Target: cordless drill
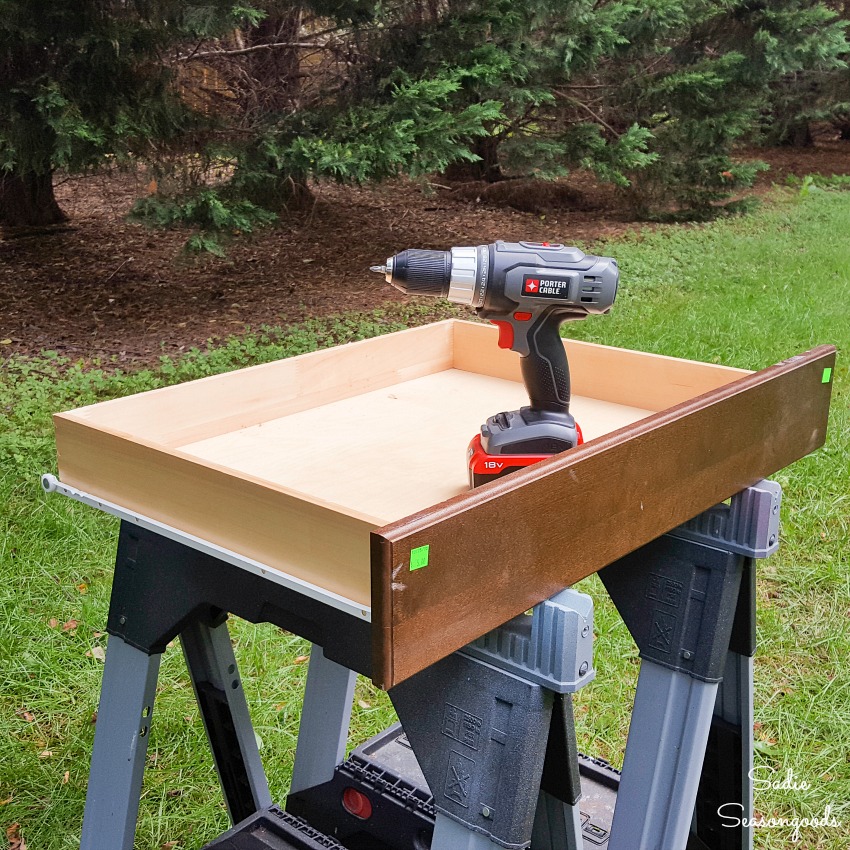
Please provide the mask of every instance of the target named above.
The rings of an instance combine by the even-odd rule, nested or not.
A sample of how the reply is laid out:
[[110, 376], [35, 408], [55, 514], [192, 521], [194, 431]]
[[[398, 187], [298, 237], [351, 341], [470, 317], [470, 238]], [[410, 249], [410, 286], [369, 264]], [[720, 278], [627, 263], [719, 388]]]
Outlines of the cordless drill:
[[617, 262], [611, 258], [587, 255], [577, 248], [549, 242], [510, 243], [498, 241], [494, 244], [452, 248], [448, 251], [408, 249], [388, 259], [385, 266], [372, 266], [372, 270], [385, 276], [386, 281], [406, 294], [440, 297], [475, 308], [477, 314], [499, 326], [499, 346], [519, 353], [523, 378], [531, 405], [489, 417], [470, 444], [468, 457], [471, 487], [489, 481], [582, 443], [581, 431], [569, 411], [570, 384], [567, 360], [559, 330], [564, 321], [584, 318], [588, 315], [608, 313], [615, 299], [619, 277]]

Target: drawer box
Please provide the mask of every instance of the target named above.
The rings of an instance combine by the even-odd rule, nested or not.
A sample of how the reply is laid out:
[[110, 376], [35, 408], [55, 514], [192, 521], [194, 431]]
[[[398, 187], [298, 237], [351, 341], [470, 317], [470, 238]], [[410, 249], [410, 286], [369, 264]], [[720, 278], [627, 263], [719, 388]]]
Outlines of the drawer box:
[[824, 442], [831, 384], [822, 377], [834, 361], [834, 349], [826, 345], [758, 373], [566, 340], [572, 378], [572, 410], [584, 431], [584, 445], [469, 493], [465, 449], [487, 416], [527, 403], [516, 354], [498, 349], [496, 328], [452, 320], [57, 414], [55, 420], [61, 482], [324, 589], [372, 613], [373, 680], [388, 688], [518, 613], [817, 448]]

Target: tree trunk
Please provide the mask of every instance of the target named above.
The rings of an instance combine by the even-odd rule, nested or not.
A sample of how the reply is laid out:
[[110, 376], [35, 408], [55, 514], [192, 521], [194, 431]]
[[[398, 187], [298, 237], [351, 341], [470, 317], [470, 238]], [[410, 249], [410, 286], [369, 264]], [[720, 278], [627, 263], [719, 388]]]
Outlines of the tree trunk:
[[0, 176], [0, 223], [10, 227], [46, 226], [67, 221], [68, 217], [60, 208], [55, 198], [53, 187], [52, 173], [25, 172], [21, 175], [7, 174]]
[[[247, 55], [246, 71], [253, 84], [252, 98], [263, 114], [283, 112], [291, 109], [298, 96], [301, 84], [299, 73], [301, 57], [298, 47], [290, 47], [261, 51]], [[248, 31], [247, 36], [250, 45], [298, 43], [300, 34], [302, 15], [300, 6], [270, 15]]]
[[246, 199], [262, 208], [280, 214], [297, 212], [309, 208], [314, 200], [306, 177], [302, 175], [288, 175], [281, 173], [274, 161], [259, 155], [255, 160], [247, 156], [244, 165], [239, 168], [234, 176], [234, 184], [238, 187], [237, 191]]
[[471, 147], [472, 152], [480, 158], [474, 162], [462, 161], [449, 165], [444, 172], [444, 177], [453, 182], [485, 181], [491, 183], [497, 182], [504, 179], [498, 156], [498, 148], [500, 139], [488, 135], [476, 138]]
[[788, 126], [782, 139], [781, 144], [786, 146], [800, 148], [811, 147], [815, 144], [808, 121], [800, 121], [792, 123]]

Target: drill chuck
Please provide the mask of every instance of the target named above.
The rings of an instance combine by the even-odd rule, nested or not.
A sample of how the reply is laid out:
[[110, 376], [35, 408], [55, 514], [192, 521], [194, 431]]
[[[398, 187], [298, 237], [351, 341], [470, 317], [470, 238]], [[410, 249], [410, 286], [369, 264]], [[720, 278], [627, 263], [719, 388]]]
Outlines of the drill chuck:
[[[487, 263], [486, 246], [476, 247], [455, 247], [448, 251], [407, 249], [386, 260], [386, 266], [373, 266], [372, 270], [384, 275], [387, 282], [405, 294], [422, 295], [446, 298], [453, 302], [475, 307], [481, 306], [485, 290]], [[480, 256], [482, 248], [485, 254]]]
[[407, 249], [388, 259], [386, 267], [386, 278], [390, 284], [404, 293], [414, 295], [427, 295], [435, 297], [447, 297], [451, 273], [451, 255], [449, 251]]

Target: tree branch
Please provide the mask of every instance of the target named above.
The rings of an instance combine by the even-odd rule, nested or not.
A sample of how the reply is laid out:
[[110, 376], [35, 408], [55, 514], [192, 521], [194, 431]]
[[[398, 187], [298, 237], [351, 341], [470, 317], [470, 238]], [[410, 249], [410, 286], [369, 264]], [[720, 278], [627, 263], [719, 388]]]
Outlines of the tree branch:
[[334, 45], [311, 42], [277, 42], [269, 44], [262, 44], [244, 48], [229, 50], [219, 50], [196, 52], [176, 57], [176, 61], [190, 61], [214, 57], [227, 57], [243, 55], [259, 51], [283, 48], [309, 48], [323, 50], [333, 50], [337, 49]]
[[554, 89], [553, 91], [556, 96], [568, 101], [577, 106], [583, 109], [598, 123], [604, 127], [616, 137], [619, 137], [619, 133], [598, 114], [583, 102], [574, 97]]

